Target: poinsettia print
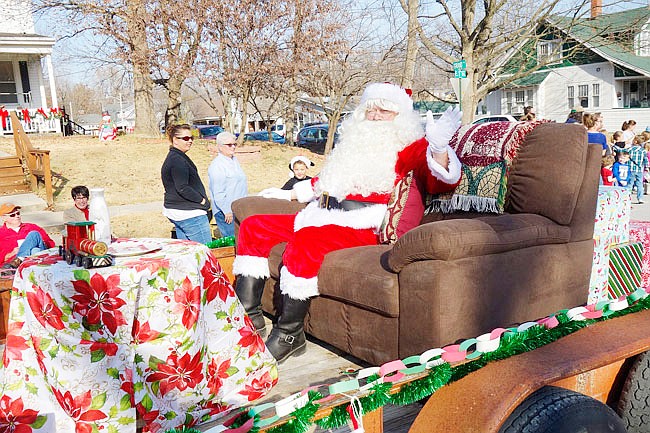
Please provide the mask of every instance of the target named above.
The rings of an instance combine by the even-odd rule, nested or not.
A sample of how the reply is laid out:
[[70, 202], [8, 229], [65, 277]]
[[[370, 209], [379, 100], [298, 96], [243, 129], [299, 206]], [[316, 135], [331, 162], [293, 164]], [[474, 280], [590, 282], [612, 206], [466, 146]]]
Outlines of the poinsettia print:
[[111, 275], [106, 279], [100, 274], [94, 274], [89, 281], [81, 280], [72, 281], [77, 294], [71, 297], [76, 302], [74, 306], [74, 312], [86, 318], [89, 324], [96, 325], [101, 323], [113, 334], [115, 334], [118, 326], [127, 324], [120, 309], [126, 302], [119, 297], [122, 291], [119, 287], [120, 275]]
[[203, 372], [202, 374], [203, 365], [201, 361], [201, 353], [199, 352], [192, 356], [187, 352], [179, 358], [177, 353], [174, 352], [167, 358], [166, 363], [161, 362], [156, 365], [157, 370], [147, 377], [147, 382], [159, 382], [160, 387], [160, 391], [163, 396], [176, 387], [180, 392], [188, 388], [194, 388], [197, 384], [203, 380]]
[[133, 343], [135, 344], [147, 342], [152, 341], [159, 337], [160, 332], [151, 329], [149, 322], [145, 322], [141, 324], [139, 320], [135, 318], [133, 329]]
[[96, 409], [91, 409], [91, 405], [93, 401], [92, 396], [90, 391], [85, 392], [75, 397], [68, 391], [63, 393], [54, 387], [51, 390], [64, 411], [72, 418], [76, 421], [75, 426], [75, 433], [93, 433], [93, 425], [92, 421], [96, 421], [108, 418], [105, 413]]
[[277, 378], [272, 378], [271, 374], [267, 371], [260, 373], [256, 373], [249, 375], [246, 382], [243, 390], [239, 392], [241, 394], [247, 397], [250, 402], [258, 399], [267, 394], [277, 382]]
[[174, 299], [176, 302], [173, 311], [182, 316], [181, 323], [189, 330], [193, 327], [198, 317], [200, 309], [200, 299], [201, 295], [199, 286], [194, 286], [188, 277], [185, 277], [180, 287], [175, 288], [174, 293]]
[[61, 319], [63, 314], [60, 308], [56, 304], [50, 295], [39, 287], [35, 287], [35, 291], [27, 293], [27, 300], [32, 311], [38, 322], [44, 327], [48, 325], [57, 330], [63, 330], [65, 325]]
[[6, 344], [3, 354], [3, 364], [6, 368], [11, 360], [22, 360], [22, 353], [29, 348], [26, 339], [19, 334], [25, 322], [9, 322], [7, 330], [6, 340], [5, 344]]
[[0, 433], [30, 433], [33, 431], [31, 425], [37, 420], [38, 412], [31, 409], [25, 409], [22, 398], [19, 398], [13, 401], [9, 396], [5, 395], [0, 398]]
[[224, 303], [228, 297], [234, 297], [235, 293], [233, 287], [224, 279], [222, 270], [215, 257], [211, 254], [209, 254], [205, 264], [201, 270], [201, 274], [204, 278], [204, 282], [206, 302], [208, 303], [212, 301], [218, 296]]
[[228, 371], [231, 367], [231, 363], [230, 359], [223, 360], [223, 362], [217, 358], [213, 358], [210, 363], [208, 367], [208, 387], [213, 395], [217, 395], [222, 387], [223, 380], [229, 377]]
[[248, 348], [248, 355], [251, 356], [257, 352], [263, 352], [267, 349], [262, 338], [249, 317], [245, 315], [244, 321], [246, 325], [238, 330], [241, 337], [237, 344], [244, 348]]

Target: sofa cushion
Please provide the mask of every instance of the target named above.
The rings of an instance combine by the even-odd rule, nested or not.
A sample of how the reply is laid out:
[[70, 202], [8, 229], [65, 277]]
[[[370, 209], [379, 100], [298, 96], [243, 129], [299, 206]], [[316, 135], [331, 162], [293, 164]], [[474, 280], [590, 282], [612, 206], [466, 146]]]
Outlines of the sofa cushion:
[[551, 123], [546, 123], [538, 126], [526, 136], [524, 143], [520, 146], [517, 157], [513, 162], [508, 178], [508, 189], [505, 208], [507, 212], [538, 214], [551, 219], [559, 224], [567, 225], [571, 222], [583, 179], [587, 155], [587, 132], [583, 126]]
[[479, 217], [474, 219], [453, 219], [435, 222], [419, 226], [398, 240], [388, 255], [388, 267], [397, 273], [408, 263], [425, 260], [448, 260], [493, 254], [540, 245], [567, 243], [570, 238], [570, 228], [560, 225], [540, 215], [526, 214], [503, 215]]
[[339, 300], [390, 317], [399, 317], [399, 290], [398, 275], [388, 270], [385, 260], [385, 253], [392, 247], [388, 245], [373, 245], [340, 250], [331, 252], [327, 254], [319, 271], [318, 278], [318, 288], [321, 296]]
[[392, 192], [382, 224], [379, 233], [379, 239], [381, 243], [395, 243], [398, 238], [411, 229], [418, 226], [424, 214], [424, 204], [421, 192], [411, 170], [408, 174], [398, 181]]

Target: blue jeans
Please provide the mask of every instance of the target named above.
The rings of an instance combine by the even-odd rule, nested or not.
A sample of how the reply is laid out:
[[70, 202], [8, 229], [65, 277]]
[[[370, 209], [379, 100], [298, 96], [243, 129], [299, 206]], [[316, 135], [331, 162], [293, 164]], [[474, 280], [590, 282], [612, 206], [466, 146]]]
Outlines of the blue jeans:
[[223, 237], [234, 236], [234, 220], [230, 224], [226, 223], [225, 219], [225, 215], [222, 211], [218, 211], [215, 215], [215, 220], [218, 228], [220, 232]]
[[637, 201], [641, 201], [643, 194], [643, 172], [631, 172], [630, 177], [630, 181], [627, 187], [631, 192], [635, 186], [637, 190], [636, 193], [637, 197]]
[[36, 231], [30, 231], [26, 237], [18, 250], [17, 257], [22, 260], [26, 257], [44, 250], [47, 248], [44, 242], [40, 233]]
[[202, 215], [179, 221], [169, 219], [174, 225], [176, 229], [176, 235], [178, 239], [185, 239], [194, 241], [199, 243], [206, 244], [212, 241], [211, 229], [206, 215]]

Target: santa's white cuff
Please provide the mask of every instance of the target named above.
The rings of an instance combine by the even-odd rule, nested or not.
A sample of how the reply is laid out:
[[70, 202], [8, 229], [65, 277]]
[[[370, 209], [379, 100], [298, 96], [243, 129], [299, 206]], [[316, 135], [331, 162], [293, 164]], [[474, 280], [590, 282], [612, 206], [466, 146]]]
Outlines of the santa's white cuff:
[[283, 295], [288, 295], [290, 298], [298, 300], [304, 300], [319, 295], [317, 284], [317, 277], [307, 278], [298, 277], [290, 273], [287, 268], [283, 266], [280, 271], [280, 290]]
[[253, 256], [241, 255], [237, 255], [234, 260], [233, 265], [233, 274], [237, 276], [241, 276], [257, 278], [269, 278], [270, 274], [268, 262], [268, 258]]
[[448, 169], [446, 169], [434, 159], [429, 149], [427, 149], [426, 157], [427, 159], [427, 164], [433, 176], [449, 184], [455, 184], [460, 179], [461, 173], [461, 164], [454, 150], [449, 146], [447, 146], [447, 152], [449, 161], [448, 164]]
[[298, 182], [293, 186], [293, 190], [295, 193], [296, 198], [299, 202], [304, 203], [311, 201], [315, 198], [314, 191], [312, 185], [311, 180], [304, 180], [299, 182]]

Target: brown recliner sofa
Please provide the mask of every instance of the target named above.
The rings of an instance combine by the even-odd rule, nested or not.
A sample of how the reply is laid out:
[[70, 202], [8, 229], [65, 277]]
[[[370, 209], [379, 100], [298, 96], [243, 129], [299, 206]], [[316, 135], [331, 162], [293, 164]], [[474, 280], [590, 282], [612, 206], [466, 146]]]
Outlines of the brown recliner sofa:
[[[313, 299], [306, 321], [306, 332], [352, 355], [377, 365], [387, 361], [420, 353], [427, 349], [451, 344], [459, 339], [475, 337], [492, 329], [543, 317], [562, 309], [584, 304], [587, 298], [593, 250], [593, 231], [602, 147], [587, 144], [587, 133], [581, 125], [546, 123], [538, 126], [527, 135], [510, 170], [505, 213], [500, 215], [463, 213], [425, 215], [420, 225], [408, 232], [394, 244], [352, 248], [333, 252], [326, 256], [318, 275], [319, 297]], [[233, 203], [236, 225], [251, 214], [296, 212], [304, 205], [294, 202], [248, 196]], [[274, 302], [279, 300], [277, 282], [284, 243], [273, 248], [269, 263], [272, 278], [267, 281], [263, 302], [264, 311], [275, 312]]]

